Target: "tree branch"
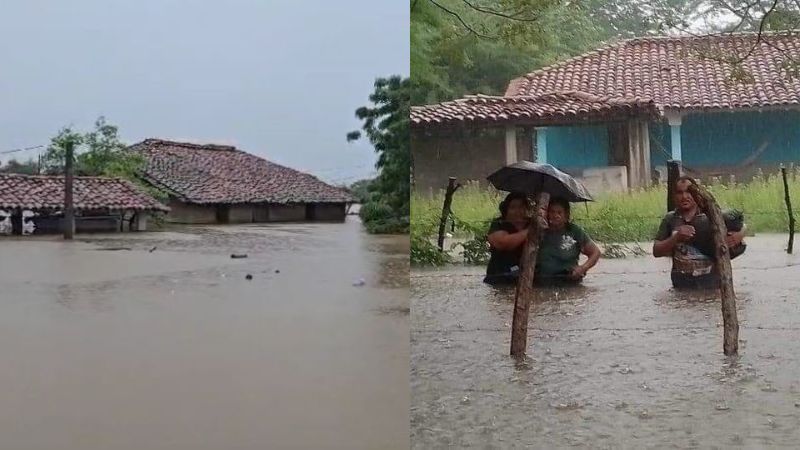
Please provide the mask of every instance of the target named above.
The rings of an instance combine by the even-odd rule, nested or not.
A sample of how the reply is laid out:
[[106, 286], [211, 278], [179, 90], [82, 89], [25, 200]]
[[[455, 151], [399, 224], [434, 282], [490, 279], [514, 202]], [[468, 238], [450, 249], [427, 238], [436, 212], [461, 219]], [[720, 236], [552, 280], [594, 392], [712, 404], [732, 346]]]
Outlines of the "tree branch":
[[479, 12], [511, 20], [523, 22], [535, 22], [540, 19], [538, 17], [526, 18], [520, 18], [521, 13], [519, 13], [512, 15], [495, 10], [484, 7], [474, 4], [467, 0], [462, 0], [464, 4], [465, 4], [472, 9]]
[[432, 4], [448, 14], [456, 18], [470, 33], [480, 37], [489, 39], [491, 37], [478, 32], [463, 20], [459, 14], [445, 7], [438, 3], [434, 0], [429, 0]]

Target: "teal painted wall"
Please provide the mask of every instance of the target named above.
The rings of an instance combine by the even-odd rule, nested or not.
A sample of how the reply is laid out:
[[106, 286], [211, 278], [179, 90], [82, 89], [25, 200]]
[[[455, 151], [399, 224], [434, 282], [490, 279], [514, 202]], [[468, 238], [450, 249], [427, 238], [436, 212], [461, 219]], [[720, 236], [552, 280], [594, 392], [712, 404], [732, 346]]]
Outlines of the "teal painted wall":
[[547, 158], [548, 163], [557, 167], [574, 168], [584, 168], [608, 165], [609, 141], [608, 131], [605, 125], [599, 126], [557, 127], [548, 127], [546, 132]]
[[[754, 153], [764, 141], [769, 141], [769, 145], [756, 161], [755, 165], [785, 162], [800, 162], [800, 111], [772, 111], [768, 112], [732, 112], [690, 114], [684, 117], [681, 127], [682, 161], [692, 167], [737, 165]], [[606, 126], [585, 126], [581, 127], [548, 127], [547, 132], [547, 152], [548, 162], [559, 167], [582, 168], [608, 165], [609, 138]], [[651, 159], [652, 166], [663, 166], [670, 157], [671, 149], [670, 127], [666, 122], [650, 123]]]
[[800, 111], [772, 111], [770, 112], [748, 112], [692, 114], [684, 117], [681, 128], [683, 159], [687, 165], [705, 166], [722, 165], [736, 165], [752, 155], [766, 140], [770, 143], [754, 164], [787, 162], [800, 160]]

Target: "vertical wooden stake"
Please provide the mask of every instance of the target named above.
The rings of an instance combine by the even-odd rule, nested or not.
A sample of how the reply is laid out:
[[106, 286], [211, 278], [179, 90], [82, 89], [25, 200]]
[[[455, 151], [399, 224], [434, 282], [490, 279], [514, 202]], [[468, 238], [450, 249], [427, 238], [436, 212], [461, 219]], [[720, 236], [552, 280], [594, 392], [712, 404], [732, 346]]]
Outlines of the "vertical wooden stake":
[[667, 191], [667, 212], [673, 211], [675, 208], [673, 195], [678, 178], [681, 176], [681, 161], [677, 160], [669, 160], [667, 163], [668, 172]]
[[533, 298], [533, 286], [535, 271], [535, 264], [538, 252], [541, 235], [547, 226], [545, 218], [545, 214], [548, 207], [550, 197], [549, 193], [540, 193], [536, 201], [534, 212], [529, 229], [527, 241], [524, 248], [521, 261], [521, 270], [516, 291], [515, 301], [512, 324], [511, 349], [511, 356], [520, 357], [525, 356], [527, 345], [527, 335], [530, 304]]
[[450, 215], [452, 199], [453, 194], [457, 189], [455, 177], [449, 177], [448, 184], [445, 195], [440, 222], [438, 236], [438, 246], [440, 251], [444, 251], [444, 238], [447, 219]]
[[738, 333], [739, 327], [736, 306], [735, 295], [732, 282], [732, 271], [729, 250], [726, 243], [727, 229], [719, 206], [713, 196], [702, 186], [694, 184], [689, 189], [701, 210], [707, 215], [711, 225], [712, 234], [716, 250], [716, 267], [720, 275], [720, 286], [722, 313], [724, 328], [723, 349], [725, 356], [738, 355]]
[[787, 253], [792, 254], [793, 250], [793, 243], [795, 228], [795, 221], [791, 205], [787, 176], [786, 168], [781, 165], [781, 172], [783, 180], [784, 189], [785, 193], [785, 202], [787, 207], [789, 219], [789, 239], [787, 249]]
[[64, 145], [66, 146], [65, 151], [65, 197], [64, 220], [64, 240], [72, 240], [74, 236], [75, 226], [73, 204], [73, 164], [74, 142], [69, 141]]

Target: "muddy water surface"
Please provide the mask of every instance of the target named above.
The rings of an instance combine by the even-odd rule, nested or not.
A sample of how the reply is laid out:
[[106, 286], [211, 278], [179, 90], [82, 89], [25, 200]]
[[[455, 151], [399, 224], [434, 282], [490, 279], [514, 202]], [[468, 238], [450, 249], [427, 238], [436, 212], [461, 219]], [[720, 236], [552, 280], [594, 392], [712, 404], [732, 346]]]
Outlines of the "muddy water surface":
[[669, 261], [644, 258], [602, 260], [581, 288], [539, 291], [530, 319], [528, 359], [521, 364], [508, 357], [514, 290], [494, 289], [481, 284], [482, 268], [453, 267], [443, 270], [416, 270], [412, 272], [411, 424], [413, 448], [463, 447], [484, 448], [534, 447], [539, 448], [760, 448], [797, 446], [800, 432], [800, 258], [784, 254], [785, 236], [750, 237], [748, 253], [733, 262], [740, 331], [740, 358], [728, 359], [722, 353], [721, 313], [718, 293], [681, 294], [670, 290]]
[[[326, 448], [409, 448], [408, 238], [364, 235], [356, 218], [345, 224], [330, 224], [184, 228], [167, 232], [78, 237], [72, 244], [51, 238], [0, 240], [0, 369], [0, 433], [3, 449], [201, 449]], [[230, 259], [232, 253], [248, 253], [248, 259]]]

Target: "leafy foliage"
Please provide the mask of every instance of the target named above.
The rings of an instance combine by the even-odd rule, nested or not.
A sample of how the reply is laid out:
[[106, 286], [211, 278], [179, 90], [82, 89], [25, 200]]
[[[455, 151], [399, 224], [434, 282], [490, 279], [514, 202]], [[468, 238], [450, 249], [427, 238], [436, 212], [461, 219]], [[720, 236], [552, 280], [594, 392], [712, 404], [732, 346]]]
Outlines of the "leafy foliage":
[[353, 183], [348, 188], [351, 193], [357, 198], [360, 203], [366, 203], [369, 197], [369, 189], [373, 179], [364, 179], [364, 180], [360, 180]]
[[[361, 217], [368, 229], [374, 232], [407, 232], [409, 221], [410, 171], [409, 126], [410, 106], [409, 102], [410, 88], [410, 79], [394, 76], [387, 78], [380, 78], [375, 81], [374, 92], [368, 97], [373, 106], [357, 108], [356, 116], [363, 121], [363, 132], [372, 144], [379, 156], [376, 166], [380, 174], [369, 183], [367, 199], [361, 210]], [[347, 134], [348, 141], [359, 139], [363, 136], [358, 130]]]
[[601, 30], [591, 20], [582, 3], [563, 0], [506, 0], [479, 3], [460, 0], [412, 0], [411, 17], [411, 70], [413, 83], [412, 104], [434, 103], [469, 93], [502, 94], [509, 80], [567, 56], [578, 54], [594, 45]]
[[95, 123], [95, 130], [82, 134], [75, 131], [70, 127], [65, 127], [53, 138], [42, 160], [44, 171], [49, 174], [63, 174], [66, 157], [66, 144], [71, 141], [75, 144], [75, 174], [85, 176], [99, 176], [120, 177], [132, 180], [136, 179], [136, 174], [141, 168], [145, 160], [139, 155], [126, 150], [126, 145], [119, 140], [117, 127], [106, 122], [105, 118], [99, 117]]
[[100, 176], [124, 178], [134, 183], [158, 200], [164, 201], [169, 197], [166, 193], [144, 182], [138, 176], [146, 160], [140, 155], [127, 150], [127, 145], [120, 141], [118, 134], [118, 127], [106, 122], [105, 117], [99, 117], [95, 123], [95, 127], [93, 131], [85, 133], [80, 133], [69, 127], [61, 129], [51, 142], [42, 158], [42, 171], [47, 174], [63, 174], [66, 157], [66, 149], [69, 142], [74, 143], [74, 174], [81, 176]]
[[31, 175], [35, 175], [39, 173], [39, 163], [31, 158], [24, 162], [20, 162], [15, 159], [11, 159], [4, 165], [0, 169], [0, 173], [9, 173]]
[[[429, 104], [477, 93], [502, 95], [510, 80], [568, 57], [583, 53], [618, 39], [675, 33], [705, 34], [715, 32], [797, 30], [800, 25], [800, 3], [794, 0], [450, 0], [411, 0], [411, 42], [412, 104]], [[742, 55], [706, 56], [732, 65], [735, 80], [747, 82], [747, 75], [740, 70], [748, 49], [743, 49]], [[777, 63], [784, 67], [789, 75], [800, 73], [800, 62], [785, 56]]]
[[452, 261], [451, 256], [446, 252], [441, 252], [437, 246], [432, 243], [429, 239], [421, 235], [415, 233], [411, 233], [411, 241], [410, 256], [411, 264], [419, 266], [442, 266]]

